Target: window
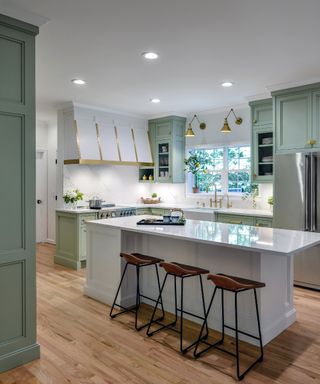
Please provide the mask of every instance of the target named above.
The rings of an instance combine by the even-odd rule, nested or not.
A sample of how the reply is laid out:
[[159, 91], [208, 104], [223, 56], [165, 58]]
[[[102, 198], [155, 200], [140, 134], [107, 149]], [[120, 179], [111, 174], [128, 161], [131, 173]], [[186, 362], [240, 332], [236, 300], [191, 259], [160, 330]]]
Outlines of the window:
[[[251, 188], [251, 147], [242, 145], [244, 146], [238, 146], [222, 147], [207, 149], [194, 149], [189, 151], [189, 154], [196, 154], [207, 163], [205, 171], [201, 171], [194, 175], [195, 181], [201, 192], [214, 192], [214, 184], [218, 192], [224, 193], [231, 192], [237, 193], [250, 192]], [[189, 180], [191, 181], [191, 176]]]

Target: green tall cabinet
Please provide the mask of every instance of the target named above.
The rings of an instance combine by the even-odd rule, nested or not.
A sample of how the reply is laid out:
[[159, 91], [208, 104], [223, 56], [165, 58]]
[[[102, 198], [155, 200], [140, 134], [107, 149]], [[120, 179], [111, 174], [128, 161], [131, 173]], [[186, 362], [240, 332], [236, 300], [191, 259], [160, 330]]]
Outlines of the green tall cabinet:
[[178, 116], [168, 116], [166, 117], [150, 120], [149, 121], [149, 130], [151, 145], [154, 161], [154, 181], [161, 183], [183, 183], [185, 180], [184, 166], [185, 150], [185, 131], [186, 119]]
[[252, 130], [252, 181], [256, 183], [269, 183], [273, 181], [273, 168], [274, 146], [273, 119], [273, 110], [272, 99], [266, 99], [250, 102], [249, 104], [251, 108]]
[[36, 340], [36, 296], [35, 273], [35, 36], [38, 32], [38, 28], [0, 14], [0, 178], [1, 182], [0, 193], [1, 214], [0, 219], [0, 372], [4, 371], [39, 357], [40, 350]]

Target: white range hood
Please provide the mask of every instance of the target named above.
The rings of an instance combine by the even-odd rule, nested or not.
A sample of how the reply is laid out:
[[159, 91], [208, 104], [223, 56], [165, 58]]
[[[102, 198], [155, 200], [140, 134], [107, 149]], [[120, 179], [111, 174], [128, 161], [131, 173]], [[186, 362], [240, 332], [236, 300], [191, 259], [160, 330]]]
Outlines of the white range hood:
[[149, 136], [147, 128], [147, 121], [142, 121], [138, 118], [120, 115], [114, 113], [91, 107], [86, 107], [73, 103], [69, 103], [68, 106], [58, 112], [58, 128], [59, 136], [63, 138], [64, 158], [64, 164], [99, 164], [132, 165], [137, 166], [142, 165], [149, 166], [153, 166], [153, 160]]

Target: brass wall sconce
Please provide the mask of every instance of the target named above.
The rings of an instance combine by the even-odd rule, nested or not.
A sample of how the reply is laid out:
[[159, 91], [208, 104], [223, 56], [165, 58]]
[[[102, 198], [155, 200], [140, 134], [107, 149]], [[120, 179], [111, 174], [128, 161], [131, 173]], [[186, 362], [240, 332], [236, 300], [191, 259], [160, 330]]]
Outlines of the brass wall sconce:
[[235, 118], [235, 124], [240, 125], [242, 124], [243, 120], [241, 117], [237, 117], [235, 114], [234, 109], [233, 111], [232, 107], [228, 114], [224, 120], [224, 124], [220, 131], [223, 133], [230, 133], [232, 131], [228, 123], [228, 117], [232, 112]]
[[189, 124], [185, 134], [186, 137], [194, 137], [195, 135], [195, 134], [192, 128], [192, 123], [194, 120], [195, 119], [197, 120], [199, 124], [199, 128], [202, 130], [204, 130], [206, 127], [206, 123], [200, 121], [196, 114], [195, 114]]

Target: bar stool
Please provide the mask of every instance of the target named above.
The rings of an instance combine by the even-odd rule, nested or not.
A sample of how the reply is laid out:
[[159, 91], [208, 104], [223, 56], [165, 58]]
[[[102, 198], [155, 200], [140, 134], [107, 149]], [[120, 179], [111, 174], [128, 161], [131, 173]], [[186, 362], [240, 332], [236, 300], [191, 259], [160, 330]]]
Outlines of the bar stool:
[[[259, 288], [265, 287], [264, 283], [233, 276], [222, 274], [217, 274], [215, 275], [211, 274], [206, 278], [212, 281], [215, 285], [214, 291], [204, 320], [194, 352], [194, 356], [197, 358], [210, 349], [214, 347], [235, 357], [236, 357], [237, 369], [237, 379], [242, 380], [247, 372], [257, 363], [263, 361], [263, 350], [260, 323], [256, 289]], [[258, 331], [259, 337], [256, 336], [243, 331], [240, 331], [238, 327], [238, 294], [248, 290], [253, 290], [255, 302]], [[207, 319], [211, 309], [217, 289], [221, 289], [222, 330], [222, 335], [221, 339], [211, 344], [206, 341], [202, 340], [201, 336], [206, 325], [207, 327]], [[240, 373], [239, 360], [240, 360], [239, 347], [239, 333], [250, 337], [259, 341], [260, 347], [260, 355], [244, 372]], [[235, 328], [225, 324], [224, 319], [224, 291], [229, 291], [235, 293]], [[236, 352], [235, 354], [219, 347], [219, 345], [223, 343], [224, 339], [224, 332], [225, 328], [235, 331], [236, 341]], [[197, 353], [200, 342], [204, 343], [208, 347]]]
[[[180, 352], [184, 354], [198, 342], [196, 341], [186, 347], [183, 347], [183, 313], [197, 318], [203, 320], [206, 326], [206, 335], [201, 338], [205, 339], [207, 337], [208, 331], [207, 321], [205, 317], [206, 312], [203, 287], [202, 276], [204, 274], [208, 274], [209, 270], [174, 262], [170, 263], [166, 262], [162, 262], [158, 265], [166, 270], [166, 274], [160, 290], [159, 296], [154, 309], [147, 331], [147, 335], [150, 336], [166, 328], [168, 328], [180, 334]], [[154, 319], [157, 308], [162, 297], [162, 293], [169, 275], [174, 277], [174, 287], [175, 309], [175, 320], [168, 324], [164, 324], [159, 321], [163, 319]], [[199, 276], [201, 292], [201, 297], [203, 308], [203, 316], [198, 315], [184, 310], [183, 306], [184, 294], [184, 279]], [[178, 308], [177, 291], [177, 278], [179, 278], [181, 282], [181, 287], [180, 308]], [[180, 312], [180, 331], [173, 328], [176, 325], [178, 317], [178, 312]], [[153, 331], [150, 330], [153, 323], [155, 323], [161, 326]]]
[[[122, 274], [110, 312], [110, 317], [113, 318], [117, 317], [117, 316], [127, 312], [131, 312], [135, 313], [135, 329], [139, 331], [149, 325], [149, 322], [145, 324], [138, 326], [138, 312], [140, 305], [140, 297], [147, 299], [151, 301], [156, 302], [156, 300], [150, 297], [141, 294], [140, 289], [140, 268], [154, 265], [155, 266], [158, 289], [160, 294], [158, 298], [158, 302], [160, 302], [162, 309], [162, 317], [157, 320], [162, 320], [164, 316], [164, 312], [161, 294], [160, 291], [160, 282], [158, 268], [157, 264], [164, 260], [158, 258], [145, 255], [138, 253], [121, 253], [120, 257], [124, 258], [126, 262], [124, 270]], [[117, 298], [127, 270], [128, 265], [133, 265], [136, 269], [136, 305], [132, 308], [133, 307], [128, 308], [116, 303]], [[114, 308], [118, 307], [124, 310], [117, 313], [113, 314]]]

